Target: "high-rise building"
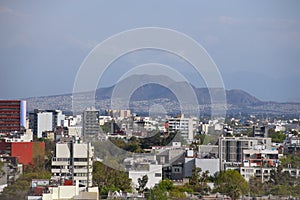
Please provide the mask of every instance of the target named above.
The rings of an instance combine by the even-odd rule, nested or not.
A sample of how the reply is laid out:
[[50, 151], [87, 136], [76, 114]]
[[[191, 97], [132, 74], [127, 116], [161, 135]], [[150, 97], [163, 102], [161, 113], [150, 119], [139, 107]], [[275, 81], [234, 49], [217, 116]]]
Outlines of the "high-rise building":
[[169, 132], [176, 132], [176, 131], [180, 132], [181, 136], [189, 143], [193, 141], [196, 130], [196, 128], [197, 122], [192, 118], [186, 118], [183, 116], [182, 116], [178, 118], [172, 118], [168, 120], [168, 126]]
[[35, 109], [34, 112], [30, 113], [29, 114], [29, 128], [33, 130], [33, 134], [37, 136], [37, 138], [41, 138], [44, 131], [54, 131], [58, 126], [62, 126], [64, 122], [65, 116], [66, 115], [63, 115], [61, 110], [41, 110]]
[[83, 113], [82, 121], [83, 123], [83, 135], [95, 135], [99, 133], [100, 131], [99, 119], [100, 111], [95, 109], [96, 108], [92, 108], [85, 110]]
[[69, 140], [69, 141], [57, 143], [54, 156], [52, 160], [52, 164], [51, 171], [52, 175], [51, 179], [62, 182], [66, 180], [72, 180], [74, 183], [77, 179], [81, 185], [88, 186], [92, 186], [92, 177], [93, 165], [94, 150], [90, 143], [79, 143], [73, 140]]
[[18, 100], [0, 100], [0, 133], [9, 133], [13, 131], [20, 131], [22, 127], [26, 128], [26, 101]]

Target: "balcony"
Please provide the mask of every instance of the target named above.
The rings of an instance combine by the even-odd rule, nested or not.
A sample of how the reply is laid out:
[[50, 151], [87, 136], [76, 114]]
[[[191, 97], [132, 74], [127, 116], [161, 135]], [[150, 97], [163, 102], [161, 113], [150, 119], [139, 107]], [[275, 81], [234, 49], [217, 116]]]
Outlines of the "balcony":
[[[74, 180], [87, 180], [87, 176], [74, 176]], [[92, 180], [92, 176], [90, 176], [89, 179]]]
[[[75, 167], [74, 172], [75, 173], [87, 173], [88, 168], [87, 170], [87, 168], [82, 168], [76, 169]], [[90, 172], [93, 170], [91, 169], [89, 169], [89, 173]]]
[[52, 166], [66, 166], [70, 165], [70, 162], [68, 161], [53, 161], [52, 159]]
[[[74, 162], [74, 166], [87, 166], [88, 164], [88, 162]], [[91, 167], [92, 163], [92, 162], [89, 163]]]
[[51, 173], [69, 173], [69, 169], [51, 169]]

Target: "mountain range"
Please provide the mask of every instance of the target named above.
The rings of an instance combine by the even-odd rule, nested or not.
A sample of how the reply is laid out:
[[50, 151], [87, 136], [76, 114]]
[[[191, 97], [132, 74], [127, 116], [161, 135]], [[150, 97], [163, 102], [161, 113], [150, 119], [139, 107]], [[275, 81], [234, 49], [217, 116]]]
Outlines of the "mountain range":
[[[95, 93], [96, 104], [96, 108], [102, 110], [109, 109], [112, 95], [115, 89], [120, 86], [121, 90], [127, 91], [128, 88], [133, 90], [132, 94], [125, 94], [130, 96], [130, 109], [137, 113], [142, 113], [146, 114], [151, 105], [159, 103], [166, 107], [169, 112], [178, 112], [179, 102], [175, 94], [171, 90], [174, 88], [184, 88], [176, 91], [182, 91], [187, 88], [187, 83], [174, 81], [167, 77], [163, 76], [139, 75], [135, 75], [128, 78], [123, 79], [114, 86], [101, 88], [97, 89]], [[300, 103], [280, 103], [272, 101], [262, 101], [246, 92], [239, 89], [235, 89], [231, 90], [225, 90], [227, 109], [227, 114], [232, 115], [251, 114], [265, 116], [293, 116], [298, 117], [300, 114]], [[72, 110], [72, 94], [64, 94], [60, 95], [27, 98], [28, 110], [31, 111], [36, 108], [41, 109], [58, 109], [70, 111]], [[198, 105], [201, 106], [203, 113], [207, 114], [210, 112], [211, 104], [210, 92], [215, 93], [221, 92], [219, 88], [197, 88], [189, 84], [198, 101]]]

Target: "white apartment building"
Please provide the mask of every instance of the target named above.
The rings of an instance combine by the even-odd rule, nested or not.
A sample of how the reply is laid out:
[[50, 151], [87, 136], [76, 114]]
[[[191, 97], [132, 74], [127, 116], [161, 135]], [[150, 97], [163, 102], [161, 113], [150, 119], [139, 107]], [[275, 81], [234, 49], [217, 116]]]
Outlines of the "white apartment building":
[[[240, 167], [240, 173], [244, 178], [247, 181], [249, 181], [251, 177], [257, 177], [261, 178], [261, 182], [264, 182], [269, 180], [271, 173], [272, 170], [276, 170], [276, 168], [274, 167]], [[300, 169], [292, 168], [284, 168], [283, 171], [287, 171], [293, 178], [299, 178], [300, 176]]]
[[180, 132], [182, 137], [189, 143], [190, 143], [193, 141], [195, 133], [197, 129], [197, 123], [198, 125], [197, 121], [193, 119], [195, 118], [185, 118], [183, 115], [179, 118], [171, 118], [168, 120], [168, 124], [169, 132], [173, 132], [177, 131]]
[[57, 143], [54, 156], [52, 160], [52, 164], [51, 171], [52, 175], [51, 179], [61, 183], [64, 180], [68, 180], [79, 181], [79, 184], [86, 186], [92, 186], [92, 175], [93, 167], [94, 149], [90, 143], [79, 143], [76, 141], [67, 141], [69, 142]]

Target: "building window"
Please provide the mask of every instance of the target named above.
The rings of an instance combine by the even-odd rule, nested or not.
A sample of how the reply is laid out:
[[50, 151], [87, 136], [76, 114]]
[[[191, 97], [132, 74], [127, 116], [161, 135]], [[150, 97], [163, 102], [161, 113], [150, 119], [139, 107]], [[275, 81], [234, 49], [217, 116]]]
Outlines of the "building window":
[[75, 173], [74, 176], [79, 177], [86, 177], [87, 175], [87, 173]]
[[181, 173], [181, 168], [179, 167], [173, 167], [172, 169], [173, 173]]
[[160, 162], [161, 164], [165, 164], [165, 157], [163, 156], [161, 157], [160, 158]]
[[88, 161], [87, 158], [74, 158], [74, 162], [87, 162]]
[[155, 177], [161, 177], [162, 176], [161, 173], [155, 173]]

